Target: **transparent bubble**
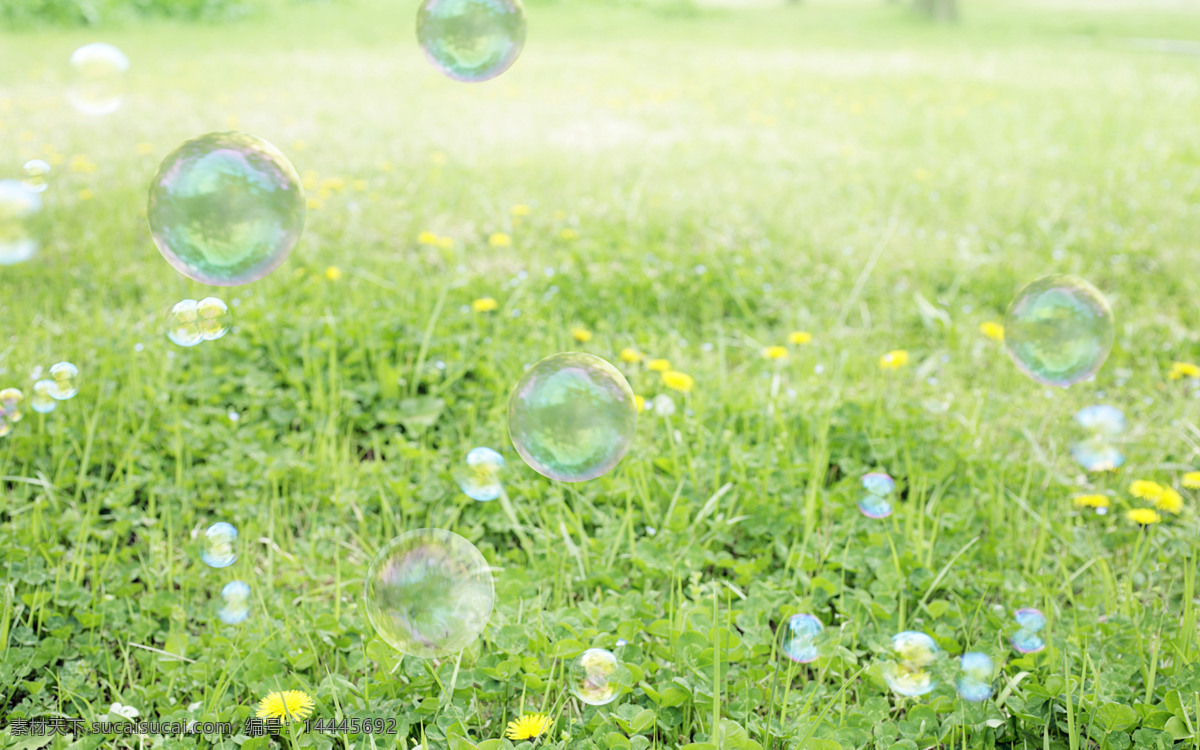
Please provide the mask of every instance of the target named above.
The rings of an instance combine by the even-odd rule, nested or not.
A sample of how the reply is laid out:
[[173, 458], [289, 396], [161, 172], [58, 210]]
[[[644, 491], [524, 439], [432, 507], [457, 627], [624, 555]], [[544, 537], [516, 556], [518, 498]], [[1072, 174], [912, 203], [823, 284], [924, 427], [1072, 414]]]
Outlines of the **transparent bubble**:
[[1046, 624], [1046, 619], [1044, 614], [1040, 610], [1033, 608], [1023, 608], [1017, 610], [1014, 614], [1014, 618], [1020, 628], [1036, 632], [1045, 628]]
[[0, 265], [10, 265], [26, 261], [33, 257], [36, 253], [38, 246], [29, 229], [28, 220], [42, 209], [42, 201], [40, 195], [27, 189], [20, 180], [0, 180]]
[[988, 655], [978, 652], [967, 652], [960, 658], [960, 674], [957, 681], [958, 694], [965, 700], [973, 702], [981, 702], [990, 697], [993, 691], [992, 686], [992, 681], [994, 673], [994, 663]]
[[1103, 295], [1088, 282], [1073, 276], [1056, 275], [1039, 278], [1020, 291], [1010, 304], [1004, 322], [1005, 346], [1018, 368], [1031, 378], [1042, 384], [1064, 387], [1092, 378], [1105, 362], [1112, 348], [1114, 337], [1113, 314]]
[[1122, 435], [1127, 431], [1128, 423], [1121, 409], [1107, 405], [1092, 405], [1079, 410], [1073, 417], [1076, 438], [1071, 445], [1071, 452], [1074, 459], [1087, 471], [1111, 471], [1121, 466], [1126, 459], [1119, 446]]
[[105, 43], [92, 43], [76, 49], [69, 59], [71, 82], [67, 92], [67, 99], [77, 110], [86, 115], [97, 116], [111, 114], [120, 108], [124, 93], [124, 78], [130, 64], [126, 55], [116, 47]]
[[52, 395], [56, 387], [55, 381], [48, 379], [42, 379], [35, 382], [31, 390], [31, 394], [29, 400], [29, 406], [33, 411], [44, 414], [54, 411], [57, 406], [57, 401]]
[[24, 177], [22, 184], [27, 191], [35, 193], [40, 193], [45, 191], [49, 186], [48, 177], [52, 167], [45, 161], [40, 159], [34, 159], [26, 162], [23, 166]]
[[444, 74], [458, 81], [479, 82], [498, 77], [515, 62], [523, 47], [526, 35], [526, 23], [524, 10], [519, 0], [424, 0], [418, 11], [416, 32], [418, 41], [427, 58]]
[[888, 474], [875, 472], [864, 475], [862, 482], [862, 487], [869, 493], [881, 497], [886, 497], [892, 494], [895, 489], [895, 482]]
[[0, 390], [0, 413], [8, 422], [13, 423], [20, 422], [24, 415], [24, 394], [19, 389], [10, 387]]
[[1037, 632], [1024, 629], [1020, 629], [1013, 634], [1011, 642], [1015, 650], [1022, 653], [1036, 653], [1042, 651], [1045, 647], [1045, 642]]
[[571, 663], [568, 676], [571, 692], [584, 703], [595, 706], [607, 705], [617, 699], [621, 694], [627, 675], [627, 669], [623, 668], [617, 656], [608, 650], [599, 648], [592, 648], [585, 651]]
[[933, 670], [940, 651], [933, 639], [925, 633], [916, 631], [904, 631], [893, 636], [890, 653], [887, 660], [882, 665], [882, 675], [889, 688], [898, 694], [911, 697], [927, 694], [935, 688], [937, 683]]
[[1033, 608], [1021, 608], [1014, 613], [1014, 617], [1019, 629], [1011, 638], [1011, 643], [1016, 650], [1022, 653], [1035, 653], [1045, 649], [1045, 643], [1039, 633], [1046, 627], [1046, 617], [1040, 610]]
[[1073, 417], [1074, 422], [1089, 433], [1112, 437], [1116, 437], [1125, 433], [1128, 427], [1128, 423], [1124, 414], [1121, 410], [1114, 406], [1099, 404], [1085, 407], [1079, 410]]
[[207, 297], [196, 303], [196, 309], [200, 334], [204, 340], [209, 341], [221, 338], [232, 328], [232, 315], [229, 308], [224, 301], [215, 297]]
[[6, 415], [0, 413], [0, 437], [4, 437], [11, 433], [15, 425], [16, 424], [8, 419]]
[[235, 286], [250, 283], [268, 275], [288, 257], [301, 236], [305, 218], [305, 202], [299, 176], [287, 158], [270, 143], [245, 133], [210, 133], [186, 142], [164, 159], [151, 181], [147, 213], [151, 234], [163, 257], [179, 272], [195, 281], [218, 286]]
[[652, 411], [659, 416], [664, 418], [672, 416], [676, 413], [676, 406], [674, 401], [670, 395], [666, 394], [657, 394], [646, 407], [648, 411]]
[[514, 447], [529, 466], [542, 475], [561, 481], [577, 482], [596, 478], [608, 472], [620, 462], [631, 446], [637, 426], [637, 411], [633, 392], [622, 374], [613, 365], [594, 355], [572, 352], [553, 355], [540, 361], [524, 373], [511, 394], [508, 406], [509, 433]]
[[490, 448], [476, 447], [467, 453], [465, 464], [456, 474], [456, 480], [463, 493], [474, 500], [482, 502], [492, 501], [499, 497], [503, 489], [501, 474], [505, 464], [503, 456]]
[[783, 642], [783, 652], [792, 661], [800, 663], [809, 663], [814, 661], [820, 656], [820, 646], [818, 640], [822, 633], [823, 626], [820, 620], [811, 614], [797, 614], [791, 616], [784, 625]]
[[238, 532], [234, 526], [226, 522], [218, 522], [209, 527], [205, 533], [204, 547], [201, 557], [204, 563], [215, 568], [221, 568], [226, 567], [234, 563], [238, 557], [236, 547]]
[[249, 585], [239, 580], [228, 582], [221, 590], [221, 606], [218, 612], [218, 617], [224, 622], [231, 625], [238, 624], [247, 619], [250, 609], [250, 595], [251, 591]]
[[866, 517], [877, 520], [889, 517], [893, 511], [893, 507], [891, 503], [887, 498], [865, 492], [858, 500], [857, 505], [860, 512]]
[[197, 345], [204, 340], [199, 317], [198, 302], [192, 299], [186, 299], [174, 304], [167, 314], [167, 339], [180, 346], [189, 347]]
[[369, 565], [364, 586], [364, 605], [368, 620], [382, 639], [403, 653], [420, 657], [437, 657], [460, 651], [478, 638], [491, 615], [494, 603], [494, 584], [488, 564], [476, 547], [458, 534], [438, 529], [419, 529], [404, 533], [382, 547]]
[[54, 388], [50, 392], [51, 397], [57, 400], [68, 400], [74, 397], [78, 392], [78, 368], [70, 362], [60, 362], [50, 367], [48, 372], [49, 378], [54, 384]]

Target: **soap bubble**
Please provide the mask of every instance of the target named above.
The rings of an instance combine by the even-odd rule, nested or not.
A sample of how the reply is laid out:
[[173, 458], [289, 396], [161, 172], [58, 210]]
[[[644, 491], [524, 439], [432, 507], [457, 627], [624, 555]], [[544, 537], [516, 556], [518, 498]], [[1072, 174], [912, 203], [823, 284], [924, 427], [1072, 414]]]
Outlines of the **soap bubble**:
[[1094, 405], [1082, 408], [1074, 415], [1073, 420], [1078, 438], [1071, 445], [1072, 456], [1086, 471], [1110, 471], [1120, 467], [1126, 458], [1116, 444], [1127, 429], [1127, 421], [1122, 411], [1115, 407], [1107, 405]]
[[939, 656], [940, 650], [932, 638], [923, 632], [913, 631], [904, 631], [893, 636], [889, 659], [882, 664], [882, 675], [889, 688], [898, 694], [911, 697], [927, 694], [936, 687], [937, 681], [931, 669]]
[[186, 142], [164, 159], [151, 181], [147, 214], [152, 238], [165, 259], [179, 272], [195, 281], [218, 286], [235, 286], [250, 283], [268, 275], [290, 255], [302, 232], [305, 218], [305, 201], [299, 177], [289, 160], [267, 141], [243, 133], [225, 132], [204, 135]]
[[215, 568], [222, 568], [233, 564], [237, 558], [236, 544], [238, 536], [238, 531], [234, 526], [226, 522], [218, 522], [209, 527], [205, 533], [205, 545], [201, 556], [204, 563]]
[[420, 657], [437, 657], [460, 651], [478, 638], [491, 615], [494, 603], [494, 584], [488, 564], [476, 547], [458, 534], [438, 529], [419, 529], [404, 533], [382, 547], [370, 563], [364, 587], [364, 604], [368, 620], [382, 639], [403, 653]]
[[32, 388], [29, 403], [31, 409], [36, 412], [44, 414], [54, 411], [57, 406], [57, 401], [52, 395], [57, 386], [54, 380], [46, 379], [42, 379], [35, 382]]
[[1005, 345], [1018, 368], [1035, 381], [1043, 384], [1064, 387], [1086, 380], [1095, 375], [1107, 358], [1113, 345], [1114, 335], [1113, 314], [1103, 295], [1088, 282], [1073, 276], [1056, 275], [1039, 278], [1020, 291], [1010, 304], [1004, 321]]
[[818, 640], [822, 633], [823, 626], [820, 620], [811, 614], [794, 614], [784, 623], [783, 644], [783, 650], [786, 656], [793, 661], [800, 663], [809, 663], [814, 661], [820, 656]]
[[873, 472], [865, 475], [862, 480], [862, 487], [869, 493], [881, 497], [886, 497], [893, 493], [895, 488], [895, 482], [892, 477], [884, 473]]
[[863, 491], [857, 503], [857, 507], [864, 516], [876, 520], [886, 518], [892, 514], [893, 508], [889, 497], [895, 490], [895, 481], [888, 474], [875, 472], [864, 475], [862, 481]]
[[24, 415], [24, 394], [19, 389], [10, 387], [0, 390], [0, 413], [8, 422], [15, 423], [20, 422]]
[[42, 159], [34, 159], [26, 162], [23, 166], [23, 170], [24, 178], [22, 182], [23, 187], [28, 191], [34, 193], [40, 193], [45, 191], [48, 187], [48, 175], [51, 170], [50, 165]]
[[1033, 608], [1023, 608], [1017, 610], [1014, 614], [1014, 618], [1019, 626], [1023, 629], [1035, 632], [1039, 631], [1045, 628], [1046, 624], [1046, 619], [1044, 614], [1040, 610]]
[[27, 189], [20, 180], [0, 180], [0, 265], [11, 265], [29, 260], [37, 252], [37, 243], [30, 234], [28, 220], [42, 209], [42, 201], [40, 195]]
[[1021, 653], [1027, 654], [1041, 652], [1045, 647], [1045, 642], [1038, 633], [1024, 629], [1020, 629], [1015, 632], [1010, 640], [1015, 650]]
[[222, 603], [217, 616], [227, 624], [233, 625], [241, 623], [248, 617], [250, 608], [250, 589], [249, 585], [239, 580], [228, 582], [221, 590]]
[[197, 301], [192, 299], [186, 299], [174, 304], [167, 314], [167, 335], [168, 339], [179, 346], [188, 347], [194, 346], [204, 341], [199, 320], [198, 305]]
[[570, 691], [585, 704], [596, 706], [606, 705], [617, 699], [622, 692], [623, 682], [627, 682], [628, 675], [616, 655], [606, 649], [590, 648], [584, 652], [571, 663], [569, 670]]
[[87, 115], [98, 116], [110, 114], [120, 108], [123, 99], [124, 77], [130, 64], [126, 55], [116, 47], [105, 43], [92, 43], [76, 49], [69, 59], [71, 82], [67, 92], [68, 101], [80, 112]]
[[505, 463], [503, 456], [490, 448], [476, 447], [467, 453], [464, 467], [457, 472], [456, 480], [464, 494], [474, 500], [482, 502], [492, 501], [499, 497], [503, 490], [500, 475]]
[[78, 392], [78, 368], [70, 362], [60, 362], [50, 367], [48, 372], [50, 379], [54, 383], [54, 387], [50, 392], [51, 397], [57, 400], [68, 400], [74, 397]]
[[215, 297], [207, 297], [196, 303], [196, 309], [201, 337], [207, 341], [215, 340], [224, 336], [232, 326], [232, 316], [229, 308], [224, 301]]
[[608, 472], [620, 462], [631, 446], [637, 426], [637, 411], [633, 392], [622, 374], [607, 361], [590, 354], [571, 352], [549, 356], [529, 368], [516, 385], [509, 399], [508, 414], [510, 436], [516, 450], [531, 468], [548, 478], [571, 482], [593, 479]]
[[1014, 618], [1019, 628], [1010, 640], [1014, 648], [1021, 653], [1034, 653], [1039, 652], [1045, 648], [1045, 643], [1039, 633], [1046, 627], [1046, 616], [1039, 610], [1034, 608], [1021, 608], [1014, 613]]
[[458, 81], [479, 82], [495, 78], [511, 67], [522, 50], [526, 34], [525, 12], [519, 0], [425, 0], [417, 12], [417, 39], [427, 58], [446, 75]]
[[992, 680], [994, 672], [994, 665], [992, 660], [988, 655], [978, 652], [967, 652], [961, 657], [960, 664], [961, 670], [957, 683], [958, 694], [965, 700], [973, 702], [982, 702], [992, 695]]

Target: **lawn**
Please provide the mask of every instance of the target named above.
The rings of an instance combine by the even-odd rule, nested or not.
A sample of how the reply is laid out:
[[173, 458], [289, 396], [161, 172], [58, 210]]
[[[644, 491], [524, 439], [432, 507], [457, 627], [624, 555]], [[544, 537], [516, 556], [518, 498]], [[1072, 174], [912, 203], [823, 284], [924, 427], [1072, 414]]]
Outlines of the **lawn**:
[[[414, 4], [360, 0], [300, 5], [236, 23], [0, 32], [0, 135], [7, 175], [35, 156], [54, 164], [32, 261], [2, 268], [0, 384], [30, 391], [31, 373], [67, 359], [80, 367], [80, 394], [1, 437], [0, 709], [4, 747], [391, 747], [460, 750], [531, 746], [502, 738], [508, 721], [538, 711], [554, 720], [539, 748], [1200, 748], [1200, 643], [1196, 611], [1200, 494], [1183, 477], [1200, 468], [1200, 379], [1169, 377], [1173, 362], [1200, 361], [1200, 58], [1162, 40], [1200, 40], [1200, 14], [1182, 5], [964, 0], [962, 24], [936, 27], [883, 0], [696, 6], [685, 3], [531, 3], [527, 47], [513, 69], [488, 84], [457, 84], [432, 69], [414, 44]], [[305, 235], [288, 262], [259, 283], [225, 290], [186, 281], [159, 256], [145, 225], [146, 190], [158, 162], [184, 139], [234, 128], [275, 143], [303, 174], [309, 206]], [[646, 403], [632, 451], [612, 473], [582, 484], [552, 482], [525, 466], [508, 440], [506, 402], [525, 365], [573, 349], [614, 361]], [[496, 607], [480, 640], [443, 660], [403, 657], [376, 636], [360, 603], [371, 556], [400, 532], [425, 527], [453, 530], [475, 544], [495, 571]], [[1094, 381], [1056, 390], [1027, 380], [980, 324], [1000, 321], [1016, 290], [1044, 273], [1078, 273], [1105, 293], [1116, 315], [1115, 349]], [[303, 690], [316, 701], [312, 719], [395, 718], [397, 736], [287, 728], [277, 735], [17, 737], [14, 719], [119, 720], [124, 705], [146, 720], [242, 723], [275, 690]], [[78, 115], [64, 102], [65, 61], [76, 46], [102, 39], [132, 59], [125, 106], [105, 118]], [[1119, 472], [1086, 473], [1070, 456], [1072, 414], [1096, 402], [1121, 407], [1131, 423]], [[943, 651], [933, 692], [906, 698], [889, 691], [880, 669], [894, 633], [925, 631]], [[184, 349], [166, 340], [164, 312], [178, 300], [216, 294], [231, 304], [236, 327], [223, 339]], [[616, 650], [628, 672], [629, 690], [607, 707], [584, 706], [567, 689], [569, 662], [591, 646]], [[505, 498], [481, 504], [461, 494], [452, 476], [476, 445], [506, 456]], [[795, 612], [817, 615], [829, 638], [815, 663], [784, 659], [775, 630]], [[1125, 517], [1138, 479], [1179, 490], [1184, 509], [1143, 528]], [[966, 650], [989, 654], [997, 666], [992, 698], [975, 704], [956, 697], [957, 658]], [[897, 479], [895, 513], [873, 521], [856, 510], [862, 476], [875, 470]], [[221, 520], [240, 530], [238, 562], [218, 570], [201, 562], [204, 530]], [[1046, 649], [1025, 655], [1010, 646], [1018, 608], [1044, 611]], [[251, 584], [251, 616], [236, 626], [217, 619], [221, 587], [237, 578]], [[651, 357], [695, 380], [688, 393], [668, 388]], [[1072, 502], [1085, 493], [1109, 498], [1107, 515]], [[906, 364], [882, 368], [881, 356], [904, 349]]]

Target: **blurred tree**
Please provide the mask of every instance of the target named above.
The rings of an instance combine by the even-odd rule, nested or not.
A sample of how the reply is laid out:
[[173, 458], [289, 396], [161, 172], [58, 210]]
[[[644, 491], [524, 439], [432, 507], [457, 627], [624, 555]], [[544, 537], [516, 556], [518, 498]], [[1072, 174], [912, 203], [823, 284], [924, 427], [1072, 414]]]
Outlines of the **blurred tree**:
[[937, 22], [954, 22], [959, 21], [958, 0], [914, 0], [914, 9], [920, 14]]

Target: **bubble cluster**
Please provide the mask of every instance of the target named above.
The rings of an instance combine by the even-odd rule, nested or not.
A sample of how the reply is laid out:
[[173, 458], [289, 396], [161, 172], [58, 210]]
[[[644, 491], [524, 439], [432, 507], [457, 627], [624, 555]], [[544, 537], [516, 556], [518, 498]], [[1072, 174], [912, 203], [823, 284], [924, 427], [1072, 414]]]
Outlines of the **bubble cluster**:
[[490, 448], [477, 447], [469, 451], [465, 460], [465, 464], [456, 474], [456, 480], [463, 493], [474, 500], [482, 502], [493, 501], [504, 491], [500, 476], [505, 464], [503, 456]]
[[895, 489], [895, 482], [890, 476], [884, 473], [868, 473], [863, 477], [862, 482], [863, 491], [857, 503], [857, 507], [864, 516], [873, 519], [882, 519], [892, 515], [893, 509], [890, 497]]
[[893, 636], [890, 653], [887, 660], [883, 662], [881, 670], [883, 678], [890, 689], [898, 694], [911, 697], [927, 694], [937, 686], [937, 681], [932, 670], [940, 654], [940, 650], [932, 638], [923, 632], [913, 631], [904, 631]]
[[198, 301], [190, 299], [182, 300], [174, 305], [167, 313], [167, 338], [179, 346], [190, 347], [205, 341], [215, 340], [224, 336], [232, 326], [232, 315], [229, 308], [224, 301], [215, 297], [209, 297]]
[[57, 406], [57, 401], [52, 395], [57, 387], [56, 382], [50, 379], [40, 379], [33, 384], [29, 401], [29, 405], [32, 410], [42, 414], [49, 413], [55, 410]]
[[960, 672], [957, 682], [958, 695], [969, 702], [981, 702], [990, 697], [993, 691], [992, 686], [992, 681], [994, 673], [994, 663], [988, 655], [978, 652], [968, 652], [963, 654], [960, 661]]
[[9, 435], [16, 423], [20, 422], [24, 415], [24, 394], [18, 389], [9, 387], [0, 391], [0, 438]]
[[233, 564], [238, 558], [236, 547], [238, 532], [234, 526], [226, 522], [218, 522], [209, 527], [205, 533], [204, 548], [201, 555], [203, 562], [213, 568], [223, 568]]
[[56, 400], [68, 400], [74, 397], [78, 392], [78, 379], [79, 375], [78, 368], [70, 362], [59, 362], [50, 367], [48, 373], [53, 385], [50, 391], [50, 396]]
[[519, 0], [424, 0], [418, 11], [416, 30], [418, 41], [427, 58], [443, 73], [453, 79], [465, 82], [481, 82], [497, 77], [513, 65], [522, 50], [526, 35], [526, 23], [524, 10]]
[[1119, 443], [1128, 426], [1124, 413], [1118, 408], [1108, 405], [1092, 405], [1079, 410], [1073, 417], [1076, 437], [1070, 448], [1073, 457], [1086, 471], [1093, 472], [1115, 470], [1124, 463], [1125, 457], [1119, 447]]
[[1042, 651], [1046, 645], [1040, 633], [1046, 627], [1046, 618], [1040, 610], [1033, 608], [1023, 608], [1016, 611], [1013, 616], [1019, 628], [1010, 639], [1014, 649], [1022, 653], [1036, 653]]
[[76, 49], [69, 59], [71, 79], [67, 94], [68, 101], [80, 112], [87, 115], [96, 116], [111, 114], [119, 109], [123, 101], [125, 72], [130, 68], [129, 58], [119, 49], [107, 43], [92, 43]]
[[823, 626], [820, 620], [811, 614], [794, 614], [784, 623], [783, 644], [783, 652], [792, 661], [800, 663], [809, 663], [815, 661], [820, 655], [820, 645], [818, 641], [823, 631]]
[[238, 624], [247, 619], [250, 609], [250, 595], [251, 591], [249, 585], [239, 580], [228, 582], [221, 590], [221, 604], [218, 614], [219, 619], [227, 624], [233, 625]]
[[622, 668], [619, 659], [609, 650], [598, 648], [589, 648], [572, 662], [569, 669], [569, 683], [571, 691], [580, 701], [589, 705], [598, 706], [610, 703], [619, 697], [622, 673]]
[[490, 569], [484, 557], [473, 544], [459, 535], [441, 529], [419, 529], [404, 533], [382, 547], [369, 564], [364, 587], [364, 607], [369, 621], [382, 639], [403, 653], [420, 657], [438, 657], [459, 651], [475, 641], [486, 625], [494, 606], [494, 586]]
[[0, 180], [0, 265], [11, 265], [29, 260], [36, 254], [38, 246], [30, 230], [29, 220], [42, 209], [42, 201], [37, 192], [30, 191], [20, 180]]
[[590, 354], [571, 352], [549, 356], [530, 367], [515, 386], [508, 403], [509, 432], [514, 447], [529, 466], [542, 475], [561, 481], [578, 482], [596, 478], [608, 472], [620, 462], [631, 446], [637, 426], [637, 411], [633, 392], [622, 374], [607, 361]]
[[269, 274], [289, 256], [301, 236], [305, 219], [305, 201], [299, 177], [289, 160], [269, 142], [244, 133], [226, 132], [206, 134], [188, 141], [165, 158], [152, 178], [146, 215], [153, 239], [164, 258], [179, 272], [195, 281], [218, 286], [235, 286], [251, 283]]
[[1088, 282], [1073, 276], [1055, 275], [1039, 278], [1021, 290], [1011, 302], [1004, 321], [1005, 346], [1019, 369], [1032, 379], [1043, 384], [1064, 387], [1081, 382], [1095, 375], [1107, 358], [1113, 345], [1114, 335], [1113, 314], [1103, 295]]
[[22, 184], [27, 191], [34, 193], [44, 192], [49, 186], [48, 176], [51, 170], [50, 166], [46, 161], [39, 159], [33, 159], [25, 162], [22, 169], [24, 177]]

